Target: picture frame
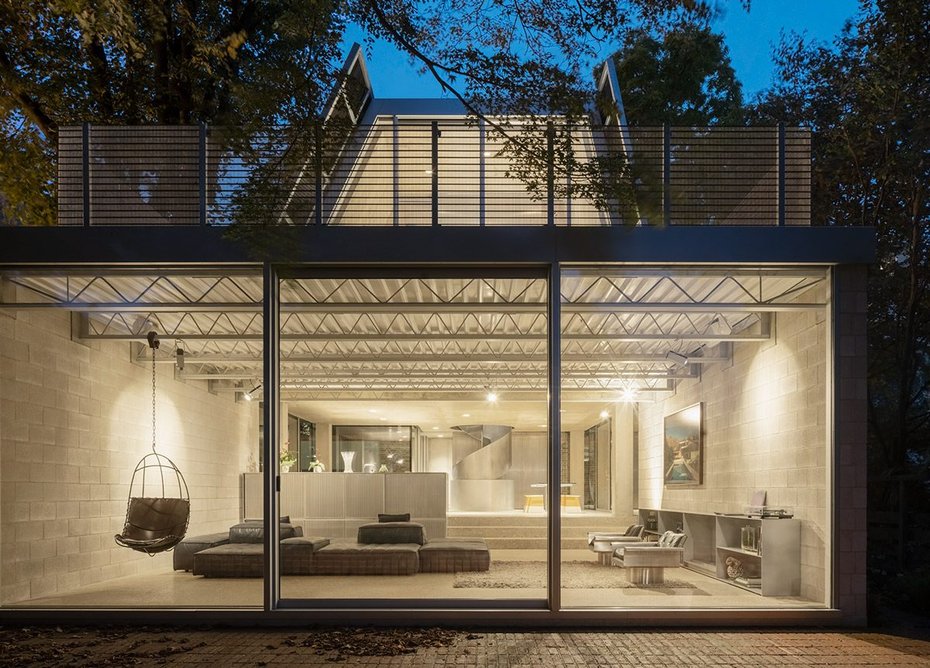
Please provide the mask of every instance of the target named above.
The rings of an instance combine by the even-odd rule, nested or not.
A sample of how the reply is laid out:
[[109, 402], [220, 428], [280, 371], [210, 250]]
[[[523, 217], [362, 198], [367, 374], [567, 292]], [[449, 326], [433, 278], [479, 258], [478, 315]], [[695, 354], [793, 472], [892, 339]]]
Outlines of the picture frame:
[[664, 419], [664, 462], [663, 477], [665, 486], [697, 486], [703, 484], [704, 455], [703, 430], [703, 403], [699, 402], [690, 406], [668, 415]]

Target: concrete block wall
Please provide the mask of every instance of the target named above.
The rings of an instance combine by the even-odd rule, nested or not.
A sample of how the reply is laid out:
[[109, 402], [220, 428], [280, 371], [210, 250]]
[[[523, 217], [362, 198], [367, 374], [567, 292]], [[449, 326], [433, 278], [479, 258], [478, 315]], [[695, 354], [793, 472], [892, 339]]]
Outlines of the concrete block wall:
[[[732, 363], [705, 365], [700, 378], [683, 382], [673, 396], [654, 404], [640, 405], [639, 503], [641, 507], [700, 512], [743, 512], [754, 490], [766, 490], [768, 506], [791, 508], [802, 523], [801, 548], [801, 595], [811, 601], [824, 602], [826, 597], [829, 530], [827, 415], [827, 322], [824, 310], [777, 313], [773, 340], [762, 343], [734, 343]], [[664, 486], [664, 417], [698, 402], [704, 402], [704, 483], [700, 486]]]
[[835, 269], [835, 362], [836, 386], [834, 411], [836, 427], [835, 435], [836, 487], [836, 566], [835, 581], [837, 606], [841, 611], [846, 624], [863, 625], [867, 622], [866, 593], [867, 505], [867, 271], [865, 266], [842, 266]]
[[[171, 569], [171, 553], [151, 557], [117, 546], [112, 537], [122, 530], [132, 470], [151, 445], [151, 366], [132, 363], [128, 343], [72, 341], [70, 313], [63, 311], [0, 311], [0, 584], [0, 602], [7, 604], [55, 595], [122, 576]], [[258, 406], [235, 402], [232, 394], [211, 394], [203, 381], [175, 381], [173, 365], [158, 364], [158, 451], [170, 457], [183, 472], [190, 490], [192, 510], [189, 535], [224, 530], [239, 518], [239, 476], [258, 447]]]

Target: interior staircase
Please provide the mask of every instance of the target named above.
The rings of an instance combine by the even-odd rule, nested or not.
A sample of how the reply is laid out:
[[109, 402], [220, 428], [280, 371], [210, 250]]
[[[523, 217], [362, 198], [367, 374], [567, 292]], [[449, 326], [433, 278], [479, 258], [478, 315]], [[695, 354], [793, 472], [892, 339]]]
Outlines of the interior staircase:
[[[446, 534], [450, 537], [474, 537], [484, 539], [491, 550], [546, 550], [547, 515], [541, 513], [498, 515], [486, 514], [449, 515]], [[625, 529], [631, 521], [621, 526], [622, 521], [603, 513], [562, 513], [561, 550], [587, 550], [587, 532], [595, 530], [606, 530], [619, 531]]]

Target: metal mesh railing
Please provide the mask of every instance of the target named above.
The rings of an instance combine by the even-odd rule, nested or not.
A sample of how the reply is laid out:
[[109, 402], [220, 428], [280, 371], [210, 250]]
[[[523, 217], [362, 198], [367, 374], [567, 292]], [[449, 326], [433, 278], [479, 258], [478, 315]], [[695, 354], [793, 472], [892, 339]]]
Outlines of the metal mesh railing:
[[810, 132], [797, 128], [569, 128], [558, 125], [511, 125], [505, 133], [485, 123], [461, 121], [412, 122], [387, 120], [357, 127], [278, 127], [256, 132], [201, 126], [74, 126], [61, 129], [59, 145], [59, 224], [64, 225], [200, 225], [271, 224], [500, 226], [527, 225], [809, 225]]

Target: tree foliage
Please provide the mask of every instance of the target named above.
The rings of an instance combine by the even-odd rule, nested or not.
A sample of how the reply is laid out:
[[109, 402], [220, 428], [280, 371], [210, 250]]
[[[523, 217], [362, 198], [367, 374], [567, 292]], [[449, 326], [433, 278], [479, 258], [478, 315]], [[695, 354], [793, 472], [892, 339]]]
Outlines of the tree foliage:
[[361, 26], [372, 39], [383, 38], [410, 55], [413, 65], [431, 73], [448, 94], [459, 98], [472, 113], [532, 115], [556, 112], [573, 118], [584, 113], [591, 87], [589, 69], [604, 43], [619, 43], [632, 25], [657, 30], [710, 15], [705, 0], [551, 0], [532, 2], [509, 0], [488, 4], [480, 0], [106, 0], [0, 0], [0, 119], [6, 150], [0, 153], [0, 200], [6, 220], [20, 224], [50, 224], [54, 222], [56, 138], [60, 126], [88, 121], [98, 124], [184, 124], [204, 122], [252, 131], [265, 125], [316, 123], [338, 76], [344, 31], [350, 22]]
[[779, 50], [780, 77], [777, 86], [759, 100], [753, 115], [758, 119], [809, 125], [813, 128], [813, 218], [820, 224], [876, 226], [878, 234], [878, 264], [871, 273], [869, 288], [869, 404], [870, 452], [875, 470], [887, 475], [916, 471], [925, 476], [930, 458], [930, 197], [930, 75], [930, 3], [905, 0], [880, 0], [866, 5], [831, 46], [811, 44], [796, 36], [784, 40]]
[[663, 38], [640, 29], [630, 32], [623, 47], [614, 56], [627, 121], [632, 125], [647, 126], [687, 126], [738, 125], [744, 121], [741, 88], [732, 66], [723, 36], [713, 32], [705, 25], [692, 24], [667, 32]]

